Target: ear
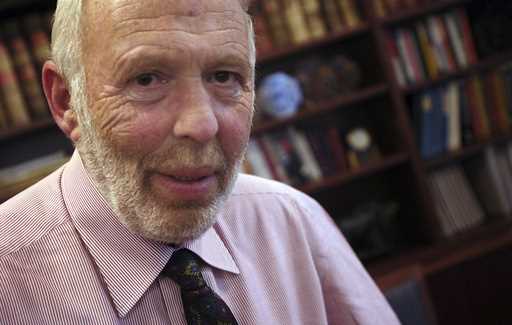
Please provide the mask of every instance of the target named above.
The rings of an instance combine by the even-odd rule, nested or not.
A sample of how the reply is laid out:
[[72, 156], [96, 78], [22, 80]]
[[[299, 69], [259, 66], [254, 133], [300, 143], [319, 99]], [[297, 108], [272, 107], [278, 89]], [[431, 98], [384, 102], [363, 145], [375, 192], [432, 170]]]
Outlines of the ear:
[[70, 94], [67, 83], [64, 77], [60, 74], [56, 65], [53, 61], [46, 61], [43, 67], [42, 78], [43, 88], [53, 117], [56, 123], [59, 127], [73, 142], [77, 142], [79, 140], [80, 136], [79, 128], [75, 113], [71, 108], [70, 103]]

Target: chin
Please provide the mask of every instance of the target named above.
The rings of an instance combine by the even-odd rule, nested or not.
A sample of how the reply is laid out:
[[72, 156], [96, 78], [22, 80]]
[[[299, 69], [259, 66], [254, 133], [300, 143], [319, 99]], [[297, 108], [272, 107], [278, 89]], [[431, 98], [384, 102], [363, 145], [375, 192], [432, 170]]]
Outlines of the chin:
[[215, 199], [206, 204], [195, 204], [188, 202], [185, 204], [175, 204], [162, 206], [161, 201], [150, 200], [141, 200], [143, 203], [133, 205], [129, 204], [117, 207], [116, 212], [120, 220], [131, 232], [151, 240], [162, 242], [169, 244], [181, 244], [185, 242], [199, 238], [205, 232], [216, 222], [217, 214], [224, 200], [224, 196]]

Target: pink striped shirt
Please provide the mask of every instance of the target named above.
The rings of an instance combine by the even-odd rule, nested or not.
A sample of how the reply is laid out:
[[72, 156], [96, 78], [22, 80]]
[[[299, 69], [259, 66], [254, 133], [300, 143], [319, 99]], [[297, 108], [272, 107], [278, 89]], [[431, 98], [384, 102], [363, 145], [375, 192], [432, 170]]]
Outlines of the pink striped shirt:
[[[179, 289], [173, 280], [158, 276], [173, 252], [173, 248], [131, 233], [119, 223], [106, 202], [93, 185], [76, 153], [68, 164], [37, 184], [0, 206], [0, 324], [186, 324]], [[398, 324], [395, 315], [325, 211], [311, 198], [285, 185], [241, 174], [236, 185], [216, 224], [200, 238], [182, 245], [198, 254], [205, 262], [202, 272], [207, 284], [225, 300], [240, 324]]]

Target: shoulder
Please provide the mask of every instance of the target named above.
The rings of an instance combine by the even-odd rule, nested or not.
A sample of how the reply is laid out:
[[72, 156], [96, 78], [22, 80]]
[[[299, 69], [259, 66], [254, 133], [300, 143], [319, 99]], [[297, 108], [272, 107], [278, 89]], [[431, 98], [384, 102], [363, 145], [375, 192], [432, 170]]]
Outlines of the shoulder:
[[296, 208], [313, 210], [322, 209], [318, 203], [310, 196], [286, 184], [251, 175], [244, 174], [240, 174], [231, 195], [232, 199], [247, 201], [257, 205], [261, 204], [261, 200], [266, 202], [271, 201], [279, 201], [290, 204]]
[[62, 167], [45, 178], [15, 196], [4, 203], [0, 205], [0, 258], [25, 247], [36, 241], [61, 224], [68, 219], [60, 187], [60, 182], [63, 168]]
[[246, 231], [280, 231], [282, 236], [289, 236], [293, 233], [310, 239], [325, 235], [339, 237], [339, 231], [332, 219], [320, 204], [310, 196], [285, 184], [251, 175], [240, 174], [236, 184], [228, 201], [226, 209], [227, 217], [230, 221]]

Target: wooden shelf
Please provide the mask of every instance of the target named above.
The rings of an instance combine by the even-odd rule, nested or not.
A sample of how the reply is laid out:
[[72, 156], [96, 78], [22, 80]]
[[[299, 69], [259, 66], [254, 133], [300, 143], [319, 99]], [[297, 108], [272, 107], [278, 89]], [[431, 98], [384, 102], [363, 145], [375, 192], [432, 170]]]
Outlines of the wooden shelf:
[[480, 226], [430, 245], [425, 245], [404, 251], [402, 254], [373, 263], [367, 264], [367, 268], [371, 275], [376, 279], [398, 269], [412, 266], [413, 265], [420, 265], [424, 274], [432, 274], [457, 265], [471, 259], [477, 258], [501, 248], [512, 244], [512, 219], [502, 219], [489, 222]]
[[402, 90], [405, 94], [410, 95], [455, 79], [464, 78], [476, 73], [492, 68], [496, 67], [507, 62], [508, 61], [512, 60], [512, 50], [506, 52], [486, 59], [478, 63], [461, 70], [449, 74], [445, 74], [435, 79], [426, 81], [402, 88]]
[[467, 158], [478, 154], [483, 151], [486, 146], [490, 145], [503, 143], [508, 141], [512, 139], [512, 134], [505, 135], [500, 135], [494, 136], [490, 139], [486, 141], [469, 145], [466, 146], [458, 150], [450, 152], [447, 152], [438, 157], [425, 161], [425, 167], [430, 170], [437, 168], [441, 166], [463, 160]]
[[376, 21], [380, 24], [387, 25], [394, 25], [402, 23], [407, 20], [410, 20], [440, 11], [441, 11], [460, 5], [464, 4], [469, 2], [471, 0], [440, 0], [432, 3], [414, 8], [406, 9], [397, 13], [387, 17], [380, 18]]
[[340, 96], [331, 100], [319, 103], [316, 108], [309, 109], [299, 112], [292, 117], [278, 120], [266, 121], [255, 126], [252, 132], [254, 134], [259, 134], [283, 127], [301, 121], [310, 119], [316, 116], [365, 101], [385, 94], [388, 90], [387, 85], [383, 84], [372, 86], [353, 93], [354, 94]]
[[400, 153], [386, 158], [382, 158], [381, 160], [358, 169], [345, 172], [330, 177], [323, 180], [305, 185], [299, 188], [302, 191], [310, 194], [331, 188], [341, 186], [357, 179], [370, 176], [380, 172], [385, 171], [406, 163], [409, 161], [409, 155]]
[[56, 126], [53, 119], [49, 118], [44, 120], [34, 122], [25, 126], [6, 130], [0, 132], [0, 141], [5, 141], [17, 137], [34, 132], [40, 130], [48, 129]]
[[370, 25], [366, 23], [362, 23], [360, 26], [341, 32], [333, 34], [320, 39], [314, 40], [297, 45], [291, 45], [285, 48], [279, 48], [275, 50], [270, 53], [259, 56], [257, 60], [257, 65], [261, 65], [287, 58], [288, 56], [299, 53], [319, 47], [339, 42], [343, 40], [348, 39], [361, 34], [370, 30]]

